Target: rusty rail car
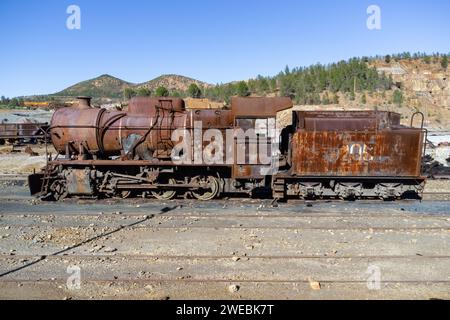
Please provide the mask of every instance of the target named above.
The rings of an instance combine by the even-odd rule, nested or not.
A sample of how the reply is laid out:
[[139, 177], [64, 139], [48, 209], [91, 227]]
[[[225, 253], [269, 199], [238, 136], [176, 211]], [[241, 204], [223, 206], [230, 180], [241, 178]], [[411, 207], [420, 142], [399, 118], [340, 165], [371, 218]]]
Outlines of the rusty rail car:
[[41, 123], [26, 122], [22, 123], [0, 123], [0, 145], [4, 145], [6, 143], [24, 143], [22, 142], [31, 143], [35, 143], [39, 142], [43, 143], [48, 140], [48, 136], [47, 131], [49, 127], [49, 123]]
[[400, 114], [390, 112], [358, 111], [323, 111], [313, 112], [295, 111], [293, 115], [294, 123], [290, 139], [289, 170], [276, 176], [274, 184], [284, 186], [279, 190], [280, 196], [299, 196], [304, 198], [325, 197], [353, 198], [366, 197], [395, 198], [408, 195], [420, 195], [423, 191], [425, 180], [421, 172], [421, 166], [427, 132], [422, 128], [407, 127], [400, 125]]
[[[68, 197], [128, 197], [132, 195], [168, 200], [178, 196], [192, 197], [201, 200], [208, 200], [225, 195], [270, 195], [277, 199], [300, 198], [333, 198], [354, 199], [368, 197], [395, 199], [408, 196], [421, 197], [425, 182], [421, 172], [421, 162], [427, 133], [422, 127], [400, 126], [400, 115], [396, 113], [368, 111], [348, 112], [313, 112], [293, 111], [293, 123], [280, 131], [272, 130], [278, 112], [293, 107], [290, 98], [232, 98], [230, 110], [186, 110], [183, 100], [175, 98], [132, 98], [128, 111], [111, 111], [91, 107], [89, 98], [81, 97], [77, 106], [58, 109], [54, 114], [49, 130], [52, 143], [59, 155], [48, 157], [48, 162], [42, 172], [29, 176], [30, 193], [49, 199], [59, 200]], [[196, 135], [197, 124], [201, 125], [200, 137], [205, 137], [209, 128], [227, 137], [231, 131], [231, 146], [217, 156], [222, 161], [207, 163], [196, 160], [196, 149], [206, 151], [211, 141], [187, 141], [181, 155], [173, 156], [179, 142]], [[256, 156], [256, 161], [251, 161], [262, 149], [265, 153], [271, 165]], [[176, 129], [182, 129], [185, 135], [172, 140]], [[243, 146], [244, 154], [240, 157], [235, 150]], [[186, 161], [181, 163], [174, 160], [182, 156]], [[209, 150], [215, 157], [217, 150]], [[253, 129], [254, 135], [246, 134]]]

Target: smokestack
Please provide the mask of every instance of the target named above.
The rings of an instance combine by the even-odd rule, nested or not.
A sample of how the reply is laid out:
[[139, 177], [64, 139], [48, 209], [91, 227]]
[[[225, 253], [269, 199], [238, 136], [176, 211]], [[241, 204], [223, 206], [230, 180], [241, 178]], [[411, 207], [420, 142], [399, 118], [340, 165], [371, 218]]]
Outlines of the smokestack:
[[91, 97], [79, 96], [81, 97], [77, 97], [78, 103], [77, 108], [82, 109], [87, 109], [91, 108]]

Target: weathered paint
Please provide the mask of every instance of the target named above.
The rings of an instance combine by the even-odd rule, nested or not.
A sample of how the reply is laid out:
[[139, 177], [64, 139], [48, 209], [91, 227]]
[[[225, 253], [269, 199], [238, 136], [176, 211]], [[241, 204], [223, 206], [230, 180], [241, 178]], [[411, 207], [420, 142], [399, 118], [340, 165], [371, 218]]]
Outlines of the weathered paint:
[[157, 107], [163, 109], [181, 112], [185, 110], [185, 105], [184, 100], [180, 98], [150, 97], [135, 97], [130, 100], [128, 108], [129, 113], [146, 115], [150, 115], [155, 113], [154, 109]]
[[47, 123], [34, 123], [29, 121], [22, 123], [0, 123], [0, 139], [9, 139], [34, 138], [45, 138], [46, 134], [45, 133], [49, 126]]
[[277, 112], [288, 109], [294, 107], [291, 99], [287, 97], [232, 97], [231, 102], [231, 109], [234, 117], [257, 117], [261, 118], [270, 117], [276, 117]]
[[424, 135], [423, 130], [403, 128], [403, 129], [384, 130], [376, 132], [364, 132], [310, 131], [298, 131], [293, 135], [292, 146], [292, 173], [296, 175], [309, 176], [352, 176], [385, 177], [389, 176], [400, 177], [419, 177]]
[[400, 114], [392, 112], [374, 111], [295, 111], [293, 119], [295, 127], [299, 129], [311, 131], [354, 131], [381, 130], [390, 127], [400, 127]]

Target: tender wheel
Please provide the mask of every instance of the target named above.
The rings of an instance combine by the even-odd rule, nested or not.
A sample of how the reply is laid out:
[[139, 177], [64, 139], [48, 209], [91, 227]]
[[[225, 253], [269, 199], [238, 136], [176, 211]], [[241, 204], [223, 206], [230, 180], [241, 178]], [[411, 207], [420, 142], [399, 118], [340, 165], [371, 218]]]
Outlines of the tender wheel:
[[68, 196], [68, 192], [66, 182], [65, 180], [56, 180], [51, 184], [50, 189], [51, 192], [56, 201], [58, 201], [62, 200]]
[[132, 193], [133, 192], [125, 190], [123, 191], [119, 191], [116, 195], [115, 197], [123, 199], [126, 199], [130, 197]]
[[[162, 190], [160, 191], [152, 191], [151, 193], [156, 199], [165, 201], [173, 199], [176, 195], [178, 193], [174, 190], [165, 190], [167, 191]], [[168, 183], [174, 185], [176, 184], [176, 180], [172, 178], [168, 180]]]
[[212, 176], [204, 177], [197, 176], [197, 177], [192, 178], [191, 183], [199, 184], [200, 186], [199, 188], [193, 191], [192, 190], [192, 195], [197, 199], [202, 201], [206, 201], [211, 200], [216, 197], [219, 193], [220, 190], [219, 183], [218, 179]]

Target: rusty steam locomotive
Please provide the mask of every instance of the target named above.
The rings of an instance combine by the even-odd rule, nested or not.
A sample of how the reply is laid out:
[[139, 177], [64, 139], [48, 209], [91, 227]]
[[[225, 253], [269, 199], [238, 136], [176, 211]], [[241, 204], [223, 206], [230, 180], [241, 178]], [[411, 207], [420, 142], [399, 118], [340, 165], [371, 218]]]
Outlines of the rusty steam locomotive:
[[[292, 123], [279, 131], [276, 125], [276, 114], [293, 106], [290, 98], [232, 98], [230, 110], [186, 110], [183, 99], [138, 97], [131, 100], [127, 111], [112, 111], [91, 107], [89, 98], [81, 97], [77, 106], [58, 109], [54, 113], [49, 130], [52, 143], [58, 154], [54, 156], [48, 155], [48, 162], [41, 172], [29, 176], [30, 193], [49, 199], [59, 200], [68, 197], [128, 197], [132, 195], [168, 200], [180, 196], [191, 197], [201, 200], [208, 200], [228, 194], [254, 195], [268, 193], [276, 199], [333, 197], [347, 199], [367, 197], [394, 199], [412, 195], [420, 198], [426, 180], [421, 174], [421, 164], [426, 136], [426, 129], [400, 125], [400, 115], [392, 112], [362, 111], [292, 111]], [[196, 150], [207, 152], [217, 161], [204, 161]], [[219, 151], [217, 145], [222, 141], [216, 135], [227, 136], [227, 146]], [[269, 162], [254, 155], [262, 150]], [[206, 138], [208, 130], [213, 130], [215, 138]], [[186, 137], [201, 136], [200, 142]], [[174, 138], [176, 130], [183, 132]], [[241, 147], [243, 154], [235, 151]], [[213, 141], [217, 147], [210, 147]], [[185, 147], [176, 149], [180, 144]]]

